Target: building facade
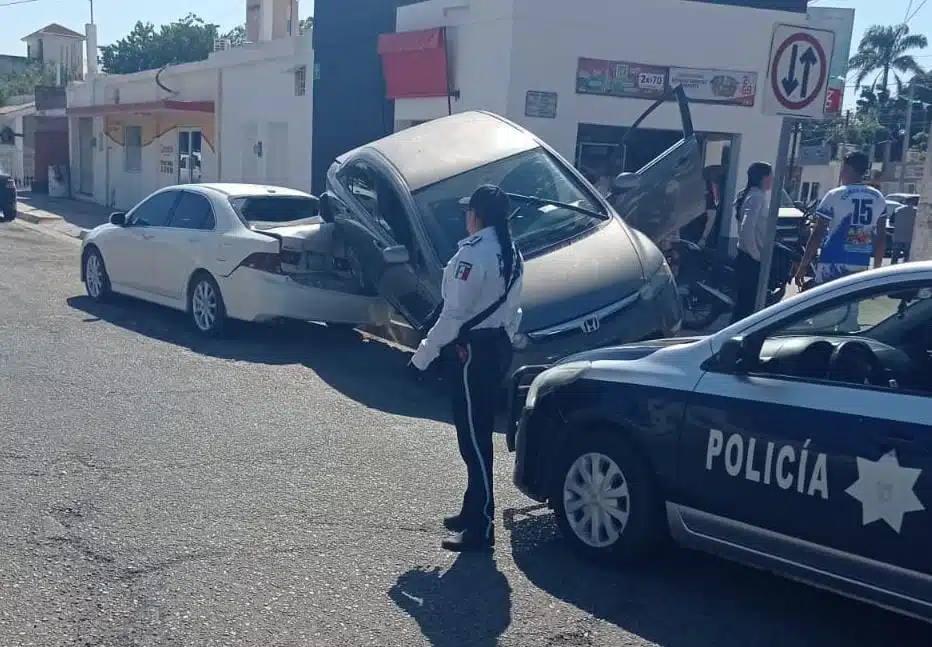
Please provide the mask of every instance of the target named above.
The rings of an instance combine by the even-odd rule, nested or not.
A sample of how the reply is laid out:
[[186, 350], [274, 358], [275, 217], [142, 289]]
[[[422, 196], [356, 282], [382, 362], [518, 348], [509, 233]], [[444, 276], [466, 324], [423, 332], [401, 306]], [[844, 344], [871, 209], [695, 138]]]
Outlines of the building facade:
[[68, 86], [67, 111], [70, 131], [72, 195], [116, 208], [127, 209], [153, 191], [174, 184], [221, 181], [278, 184], [301, 189], [310, 189], [313, 68], [312, 34], [290, 35], [213, 52], [207, 60], [125, 75], [93, 74], [86, 81]]
[[[582, 0], [569, 4], [556, 0], [430, 0], [398, 8], [395, 40], [383, 42], [383, 58], [389, 94], [394, 100], [395, 130], [454, 112], [483, 108], [500, 114], [532, 130], [595, 181], [607, 182], [615, 173], [636, 170], [679, 139], [682, 122], [674, 101], [661, 106], [631, 135], [628, 128], [655, 101], [674, 85], [682, 85], [690, 99], [693, 126], [700, 133], [707, 167], [719, 167], [715, 174], [724, 178], [720, 190], [726, 206], [743, 183], [745, 169], [756, 160], [775, 161], [781, 119], [763, 114], [762, 107], [771, 37], [776, 23], [807, 24], [805, 1], [763, 2], [672, 0]], [[437, 29], [441, 43], [417, 42], [399, 37], [428, 34]], [[433, 47], [446, 61], [445, 67], [428, 63], [426, 49]], [[423, 82], [429, 69], [447, 76], [432, 86]], [[734, 218], [728, 218], [722, 235], [736, 238]], [[422, 51], [420, 62], [413, 63], [417, 49]]]

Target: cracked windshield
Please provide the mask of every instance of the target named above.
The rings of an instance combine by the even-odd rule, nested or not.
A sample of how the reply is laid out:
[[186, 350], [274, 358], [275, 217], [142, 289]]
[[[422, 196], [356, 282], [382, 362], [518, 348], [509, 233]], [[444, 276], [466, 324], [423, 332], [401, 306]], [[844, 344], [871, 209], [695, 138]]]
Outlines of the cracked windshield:
[[931, 647], [932, 638], [932, 277], [927, 146], [932, 120], [932, 6], [921, 0], [535, 0], [159, 0], [0, 0], [0, 542], [0, 647], [786, 647]]

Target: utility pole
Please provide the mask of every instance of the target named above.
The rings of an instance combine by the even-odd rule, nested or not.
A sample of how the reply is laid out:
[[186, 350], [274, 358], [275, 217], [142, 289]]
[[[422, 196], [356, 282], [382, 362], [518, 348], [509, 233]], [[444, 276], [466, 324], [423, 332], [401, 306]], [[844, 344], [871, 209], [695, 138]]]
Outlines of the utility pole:
[[903, 193], [905, 188], [905, 175], [907, 160], [907, 155], [911, 139], [911, 133], [913, 106], [915, 98], [916, 83], [914, 81], [910, 86], [908, 101], [905, 130], [903, 137], [902, 152], [902, 160], [900, 166], [900, 174], [898, 182], [898, 192]]
[[90, 23], [94, 25], [94, 0], [89, 0], [90, 6]]

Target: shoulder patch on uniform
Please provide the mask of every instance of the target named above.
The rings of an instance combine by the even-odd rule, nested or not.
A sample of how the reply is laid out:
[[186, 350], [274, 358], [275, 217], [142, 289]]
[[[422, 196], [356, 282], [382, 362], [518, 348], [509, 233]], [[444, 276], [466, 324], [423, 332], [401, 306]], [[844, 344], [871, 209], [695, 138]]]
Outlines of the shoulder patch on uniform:
[[459, 261], [455, 269], [454, 274], [455, 278], [463, 281], [467, 281], [471, 272], [473, 266], [471, 263], [463, 261]]
[[467, 246], [473, 246], [482, 240], [482, 234], [476, 234], [460, 241], [459, 245], [460, 247]]

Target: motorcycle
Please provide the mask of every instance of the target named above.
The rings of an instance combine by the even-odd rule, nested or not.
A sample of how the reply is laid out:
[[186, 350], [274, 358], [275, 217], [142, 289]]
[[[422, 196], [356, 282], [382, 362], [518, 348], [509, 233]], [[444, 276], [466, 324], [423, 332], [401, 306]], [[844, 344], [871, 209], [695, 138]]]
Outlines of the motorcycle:
[[[733, 268], [729, 259], [687, 240], [680, 239], [671, 243], [667, 256], [676, 281], [684, 312], [682, 325], [685, 330], [700, 330], [708, 327], [724, 314], [733, 310], [736, 300], [736, 283]], [[787, 286], [794, 276], [793, 272], [801, 257], [801, 253], [777, 241], [775, 244], [765, 305], [770, 306], [782, 300], [786, 294]]]

